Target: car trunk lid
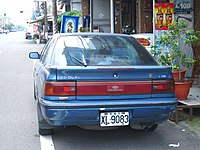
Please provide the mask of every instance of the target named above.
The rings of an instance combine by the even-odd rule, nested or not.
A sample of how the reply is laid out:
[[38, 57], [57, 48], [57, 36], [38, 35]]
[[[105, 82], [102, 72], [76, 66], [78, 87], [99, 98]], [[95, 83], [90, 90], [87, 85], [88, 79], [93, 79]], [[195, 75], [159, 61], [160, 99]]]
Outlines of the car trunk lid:
[[57, 68], [57, 82], [66, 84], [69, 86], [60, 88], [67, 90], [71, 89], [74, 91], [70, 93], [72, 93], [76, 96], [76, 100], [92, 100], [96, 99], [100, 100], [119, 99], [148, 98], [152, 97], [153, 94], [159, 94], [174, 93], [173, 79], [171, 73], [171, 69], [168, 67], [154, 66], [156, 67], [150, 67], [129, 67], [128, 68], [122, 67], [117, 67], [113, 68], [107, 67], [79, 67]]

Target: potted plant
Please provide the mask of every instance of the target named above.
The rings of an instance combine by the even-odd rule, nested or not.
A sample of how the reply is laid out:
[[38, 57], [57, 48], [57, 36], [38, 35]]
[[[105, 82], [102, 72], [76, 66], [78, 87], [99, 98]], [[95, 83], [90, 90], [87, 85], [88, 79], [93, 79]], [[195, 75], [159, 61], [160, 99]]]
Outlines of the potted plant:
[[38, 45], [40, 43], [39, 34], [35, 34], [34, 33], [33, 38], [36, 42]]
[[[189, 38], [188, 40], [190, 41], [188, 41], [191, 46], [192, 46], [194, 57], [196, 60], [193, 66], [192, 74], [192, 78], [195, 78], [193, 79], [197, 78], [197, 80], [200, 76], [200, 49], [199, 51], [200, 47], [200, 31], [196, 31], [192, 30], [189, 32], [191, 40]], [[190, 42], [191, 41], [193, 42]]]
[[[174, 79], [175, 83], [175, 87], [177, 99], [182, 100], [187, 99], [190, 87], [192, 82], [187, 80], [186, 80], [185, 76], [186, 68], [191, 69], [195, 61], [194, 59], [188, 56], [187, 55], [187, 54], [183, 52], [183, 45], [187, 45], [191, 46], [191, 44], [195, 42], [198, 38], [192, 34], [191, 30], [187, 30], [187, 25], [185, 21], [181, 21], [177, 22], [174, 22], [174, 24], [170, 24], [167, 31], [162, 35], [160, 37], [156, 44], [159, 46], [154, 46], [152, 50], [151, 51], [152, 55], [156, 58], [161, 65], [167, 65], [172, 67], [172, 72]], [[183, 97], [179, 95], [179, 91], [182, 94], [184, 94]], [[182, 85], [187, 86], [186, 88], [183, 88]], [[192, 32], [195, 33], [195, 31]]]
[[84, 27], [86, 28], [80, 27], [79, 30], [81, 32], [90, 32], [90, 28]]

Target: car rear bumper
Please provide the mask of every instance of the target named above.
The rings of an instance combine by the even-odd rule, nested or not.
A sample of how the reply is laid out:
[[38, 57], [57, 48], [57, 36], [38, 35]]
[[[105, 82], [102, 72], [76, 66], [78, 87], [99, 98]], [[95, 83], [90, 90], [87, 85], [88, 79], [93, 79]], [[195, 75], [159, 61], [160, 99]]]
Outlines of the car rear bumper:
[[129, 111], [129, 119], [130, 123], [160, 123], [168, 119], [171, 114], [175, 111], [177, 104], [176, 98], [170, 98], [166, 99], [163, 98], [158, 100], [150, 100], [146, 101], [136, 100], [131, 101], [129, 100], [120, 100], [105, 102], [107, 101], [102, 101], [98, 102], [94, 101], [75, 101], [71, 102], [61, 101], [56, 101], [40, 100], [39, 102], [42, 113], [43, 116], [48, 123], [53, 126], [70, 126], [93, 125], [98, 125], [100, 122], [100, 113], [104, 111], [108, 112], [119, 111]]

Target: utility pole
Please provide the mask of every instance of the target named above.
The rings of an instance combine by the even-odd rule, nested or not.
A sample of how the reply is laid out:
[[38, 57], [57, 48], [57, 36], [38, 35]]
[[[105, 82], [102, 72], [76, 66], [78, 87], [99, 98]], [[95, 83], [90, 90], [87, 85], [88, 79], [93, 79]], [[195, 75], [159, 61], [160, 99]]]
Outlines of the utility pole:
[[48, 37], [48, 26], [47, 13], [47, 2], [46, 1], [42, 4], [44, 4], [44, 30], [43, 28], [44, 32], [44, 41], [46, 44]]
[[114, 1], [112, 0], [110, 0], [110, 10], [111, 24], [111, 33], [114, 33], [114, 25], [115, 23], [114, 18], [115, 20], [114, 15], [114, 6], [113, 8], [114, 4]]
[[90, 0], [90, 32], [93, 32], [93, 0]]
[[52, 5], [53, 19], [53, 34], [58, 33], [58, 28], [57, 17], [58, 19], [57, 14], [57, 0], [52, 0]]
[[40, 4], [39, 6], [40, 2], [39, 1], [35, 1], [37, 2], [36, 5], [36, 14], [37, 12], [36, 16], [40, 16], [41, 15], [40, 8]]
[[2, 28], [4, 34], [5, 26], [5, 20], [6, 14], [5, 12], [2, 18]]

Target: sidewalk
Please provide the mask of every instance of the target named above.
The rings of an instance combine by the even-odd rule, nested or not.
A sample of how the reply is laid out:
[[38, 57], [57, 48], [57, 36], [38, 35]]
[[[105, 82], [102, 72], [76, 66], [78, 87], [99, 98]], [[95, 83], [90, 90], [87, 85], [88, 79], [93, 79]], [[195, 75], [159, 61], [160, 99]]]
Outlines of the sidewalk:
[[179, 110], [188, 109], [189, 111], [189, 112], [188, 116], [190, 121], [194, 120], [193, 119], [193, 110], [196, 109], [200, 109], [200, 85], [198, 84], [193, 84], [191, 88], [190, 89], [190, 90], [187, 100], [178, 100], [178, 104], [175, 114], [175, 123], [178, 124], [180, 119], [179, 114]]
[[[188, 119], [181, 121], [181, 124], [183, 124], [187, 126], [192, 130], [198, 134], [200, 137], [200, 117], [199, 113], [196, 114], [195, 113], [193, 118], [193, 114], [193, 108], [196, 109], [200, 109], [200, 85], [199, 83], [197, 84], [193, 84], [191, 88], [190, 87], [190, 92], [188, 96], [188, 99], [184, 101], [181, 101], [181, 103], [187, 105], [189, 109], [188, 115], [187, 113]], [[200, 112], [199, 110], [197, 112]]]
[[180, 101], [183, 103], [185, 103], [191, 105], [200, 105], [200, 84], [193, 84], [191, 88], [190, 87], [190, 92], [188, 96], [188, 99], [184, 101]]

